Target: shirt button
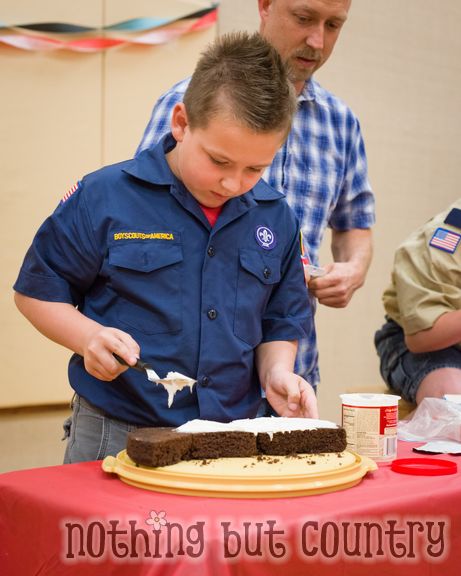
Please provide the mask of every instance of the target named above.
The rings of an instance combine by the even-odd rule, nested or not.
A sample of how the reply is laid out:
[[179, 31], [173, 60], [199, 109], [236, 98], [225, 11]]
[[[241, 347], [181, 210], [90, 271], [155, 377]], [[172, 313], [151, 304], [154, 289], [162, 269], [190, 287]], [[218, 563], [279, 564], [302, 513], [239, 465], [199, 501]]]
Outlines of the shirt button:
[[207, 252], [208, 256], [212, 257], [215, 256], [216, 252], [214, 246], [209, 246], [207, 250]]
[[263, 274], [265, 279], [269, 279], [271, 275], [271, 269], [267, 267], [265, 268], [264, 269]]
[[207, 315], [210, 320], [215, 320], [217, 317], [217, 311], [214, 309], [210, 309], [209, 311], [208, 309]]
[[209, 385], [210, 381], [209, 377], [205, 376], [201, 379], [200, 383], [202, 387], [207, 387]]

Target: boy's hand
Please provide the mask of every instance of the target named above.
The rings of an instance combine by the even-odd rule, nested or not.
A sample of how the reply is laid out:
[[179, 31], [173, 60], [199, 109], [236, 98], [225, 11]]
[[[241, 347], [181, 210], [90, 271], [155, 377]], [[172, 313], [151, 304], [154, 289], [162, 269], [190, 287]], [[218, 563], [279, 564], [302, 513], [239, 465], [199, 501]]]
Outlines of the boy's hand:
[[136, 341], [127, 333], [115, 328], [105, 327], [100, 327], [91, 333], [88, 339], [84, 344], [83, 353], [85, 368], [92, 376], [104, 381], [111, 381], [129, 368], [121, 364], [114, 358], [113, 353], [115, 353], [124, 359], [130, 366], [135, 364], [140, 354], [140, 348]]
[[299, 417], [318, 418], [318, 414], [317, 399], [314, 390], [310, 384], [301, 377], [291, 372], [283, 370], [279, 370], [271, 373], [265, 386], [266, 397], [273, 408], [280, 416], [287, 417]]
[[140, 354], [139, 344], [127, 333], [117, 329], [104, 326], [84, 315], [71, 304], [62, 302], [48, 302], [29, 297], [16, 292], [15, 301], [19, 309], [40, 332], [52, 340], [66, 347], [84, 358], [85, 368], [89, 374], [101, 380], [110, 381], [126, 370], [126, 366], [121, 365], [113, 356], [114, 352], [124, 359], [130, 366], [135, 364]]

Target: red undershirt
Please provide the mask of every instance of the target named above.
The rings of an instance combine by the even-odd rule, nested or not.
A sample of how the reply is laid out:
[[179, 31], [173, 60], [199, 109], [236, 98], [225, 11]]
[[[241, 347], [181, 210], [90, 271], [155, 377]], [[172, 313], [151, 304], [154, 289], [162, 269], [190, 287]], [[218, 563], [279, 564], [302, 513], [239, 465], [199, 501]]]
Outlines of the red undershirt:
[[222, 210], [222, 206], [220, 206], [213, 208], [204, 206], [200, 204], [200, 206], [209, 222], [212, 227], [214, 226], [218, 218], [220, 213]]

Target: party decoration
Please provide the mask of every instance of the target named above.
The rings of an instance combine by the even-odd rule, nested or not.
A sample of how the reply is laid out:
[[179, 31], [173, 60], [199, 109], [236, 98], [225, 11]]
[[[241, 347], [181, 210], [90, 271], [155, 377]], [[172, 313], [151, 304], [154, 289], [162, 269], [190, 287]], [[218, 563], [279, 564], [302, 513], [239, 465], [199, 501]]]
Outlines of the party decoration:
[[[83, 53], [100, 52], [117, 46], [132, 45], [141, 45], [150, 46], [163, 44], [174, 40], [182, 35], [207, 28], [217, 21], [218, 3], [213, 3], [210, 7], [190, 13], [178, 18], [135, 18], [100, 28], [95, 28], [59, 22], [32, 23], [9, 26], [0, 23], [0, 43], [24, 50], [37, 51], [69, 50]], [[70, 34], [73, 39], [68, 39]]]

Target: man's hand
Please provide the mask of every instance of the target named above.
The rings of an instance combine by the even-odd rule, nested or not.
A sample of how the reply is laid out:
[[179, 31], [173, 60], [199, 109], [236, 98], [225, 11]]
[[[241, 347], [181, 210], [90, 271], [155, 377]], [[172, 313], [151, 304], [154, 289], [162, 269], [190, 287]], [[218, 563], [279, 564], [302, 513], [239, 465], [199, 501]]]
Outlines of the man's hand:
[[275, 371], [269, 375], [265, 385], [266, 398], [273, 408], [280, 416], [289, 417], [301, 417], [318, 418], [318, 411], [316, 395], [311, 385], [301, 377], [291, 372], [283, 370]]
[[355, 229], [340, 231], [333, 229], [331, 247], [334, 263], [324, 267], [327, 275], [320, 277], [311, 277], [308, 286], [312, 294], [318, 299], [319, 303], [335, 308], [339, 308], [347, 306], [356, 290], [363, 285], [372, 257], [372, 234], [370, 229]]
[[352, 263], [344, 262], [330, 264], [325, 266], [326, 275], [319, 277], [311, 277], [307, 286], [311, 292], [318, 300], [320, 304], [336, 308], [346, 307], [350, 301], [355, 291], [363, 285], [364, 279], [361, 268]]

